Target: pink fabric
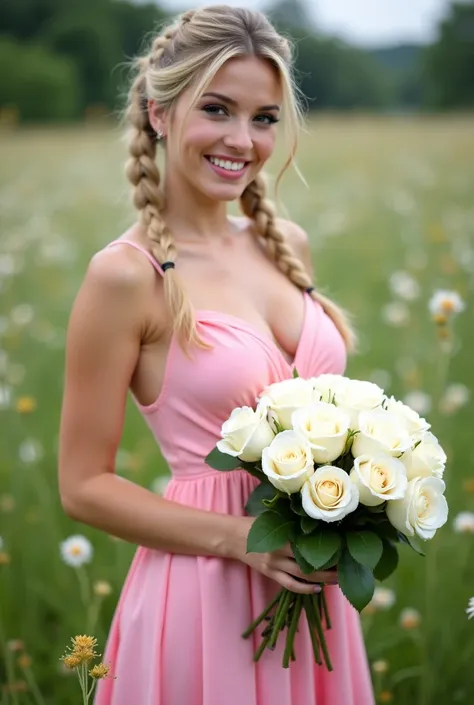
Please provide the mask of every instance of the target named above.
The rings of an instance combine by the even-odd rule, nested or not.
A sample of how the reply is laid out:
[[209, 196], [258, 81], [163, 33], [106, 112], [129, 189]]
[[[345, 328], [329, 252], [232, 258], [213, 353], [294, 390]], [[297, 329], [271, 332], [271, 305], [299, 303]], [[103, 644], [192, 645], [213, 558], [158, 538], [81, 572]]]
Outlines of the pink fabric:
[[[266, 651], [257, 664], [251, 660], [260, 636], [245, 640], [240, 635], [280, 587], [240, 562], [209, 557], [177, 555], [139, 547], [124, 585], [111, 627], [104, 660], [112, 665], [114, 679], [100, 680], [94, 705], [370, 705], [374, 703], [370, 677], [358, 615], [336, 586], [326, 589], [334, 628], [326, 634], [335, 671], [329, 673], [314, 663], [306, 622], [302, 620], [295, 644], [296, 661], [287, 669], [282, 668], [282, 642], [274, 652]], [[339, 333], [319, 304], [304, 294], [305, 315], [301, 337], [293, 364], [288, 363], [273, 341], [240, 318], [210, 310], [196, 312], [200, 334], [215, 346], [211, 351], [197, 349], [193, 361], [186, 357], [175, 340], [171, 343], [162, 392], [154, 403], [145, 407], [135, 401], [155, 437], [173, 474], [164, 496], [183, 504], [234, 515], [243, 515], [245, 502], [258, 481], [243, 471], [220, 473], [209, 468], [203, 460], [218, 440], [221, 425], [235, 406], [253, 405], [263, 385], [289, 378], [295, 365], [300, 375], [307, 377], [329, 372], [343, 373], [346, 361], [345, 349]], [[161, 275], [161, 268], [151, 255], [133, 242], [121, 240], [108, 245], [126, 244], [142, 251]]]

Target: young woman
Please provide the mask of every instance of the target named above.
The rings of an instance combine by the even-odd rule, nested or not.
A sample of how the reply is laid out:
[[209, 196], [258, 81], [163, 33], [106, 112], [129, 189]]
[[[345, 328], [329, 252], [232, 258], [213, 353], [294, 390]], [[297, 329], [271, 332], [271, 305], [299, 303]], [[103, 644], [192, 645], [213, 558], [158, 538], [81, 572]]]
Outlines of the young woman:
[[[277, 219], [266, 197], [262, 169], [274, 150], [280, 116], [286, 121], [290, 165], [294, 154], [299, 115], [292, 78], [290, 45], [260, 13], [221, 5], [184, 13], [176, 23], [154, 39], [149, 54], [139, 58], [126, 115], [131, 130], [127, 171], [139, 220], [123, 236], [93, 256], [73, 309], [69, 325], [60, 446], [59, 479], [63, 509], [73, 518], [139, 545], [116, 611], [105, 655], [115, 677], [100, 682], [95, 705], [372, 705], [373, 698], [358, 614], [343, 597], [334, 571], [302, 575], [288, 547], [270, 554], [246, 554], [246, 538], [253, 520], [243, 507], [257, 481], [245, 472], [221, 473], [210, 469], [203, 460], [218, 440], [221, 425], [235, 406], [252, 405], [263, 386], [290, 377], [295, 366], [303, 377], [342, 372], [354, 337], [341, 310], [313, 288], [308, 238], [297, 224]], [[315, 666], [306, 623], [302, 621], [295, 645], [296, 661], [283, 670], [281, 645], [252, 662], [259, 638], [244, 640], [240, 635], [281, 586], [306, 594], [318, 588], [317, 582], [327, 582], [333, 626], [327, 637], [335, 671]], [[114, 475], [114, 461], [121, 434], [128, 388], [157, 441], [173, 475], [164, 498]], [[238, 200], [243, 217], [228, 217], [227, 202]], [[163, 148], [164, 170], [158, 169], [156, 147]]]

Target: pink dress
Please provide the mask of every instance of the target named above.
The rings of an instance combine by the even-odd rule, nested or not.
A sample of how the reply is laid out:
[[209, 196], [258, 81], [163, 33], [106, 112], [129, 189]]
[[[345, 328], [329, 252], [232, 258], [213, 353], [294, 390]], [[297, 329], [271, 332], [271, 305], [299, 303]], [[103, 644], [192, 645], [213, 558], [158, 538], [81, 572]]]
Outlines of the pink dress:
[[[127, 576], [110, 631], [104, 658], [116, 678], [100, 680], [94, 705], [373, 705], [374, 699], [358, 614], [335, 585], [326, 590], [333, 627], [326, 635], [334, 668], [332, 674], [315, 665], [306, 622], [302, 621], [295, 643], [296, 659], [287, 670], [282, 667], [282, 642], [273, 653], [267, 650], [256, 665], [251, 658], [260, 641], [259, 634], [245, 640], [240, 635], [265, 606], [280, 586], [241, 562], [213, 557], [180, 555], [139, 547]], [[172, 339], [162, 391], [154, 403], [144, 407], [135, 400], [173, 473], [164, 496], [179, 503], [217, 512], [244, 516], [246, 499], [258, 481], [244, 471], [218, 472], [206, 465], [204, 459], [219, 438], [221, 425], [235, 406], [253, 405], [263, 386], [290, 377], [295, 366], [303, 378], [324, 373], [343, 373], [346, 361], [345, 349], [339, 333], [320, 305], [305, 294], [305, 315], [303, 329], [293, 364], [288, 363], [271, 339], [240, 318], [213, 310], [197, 310], [198, 331], [215, 347], [210, 351], [198, 349], [192, 362]], [[162, 271], [152, 256], [133, 242], [121, 240], [108, 245], [127, 244], [143, 252], [160, 275]]]

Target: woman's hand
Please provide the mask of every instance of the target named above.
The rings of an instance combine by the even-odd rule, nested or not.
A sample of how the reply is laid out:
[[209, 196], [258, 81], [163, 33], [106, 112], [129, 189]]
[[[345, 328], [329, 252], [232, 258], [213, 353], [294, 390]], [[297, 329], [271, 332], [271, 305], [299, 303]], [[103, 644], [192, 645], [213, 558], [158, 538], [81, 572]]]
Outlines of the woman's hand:
[[240, 540], [240, 548], [237, 552], [236, 556], [239, 560], [273, 580], [285, 588], [293, 592], [303, 594], [313, 594], [321, 590], [319, 583], [337, 584], [337, 570], [316, 571], [308, 575], [302, 572], [294, 558], [291, 546], [287, 544], [282, 548], [273, 552], [261, 553], [246, 553], [247, 536], [251, 526], [255, 519], [250, 517], [243, 517], [246, 523], [242, 522], [243, 531]]

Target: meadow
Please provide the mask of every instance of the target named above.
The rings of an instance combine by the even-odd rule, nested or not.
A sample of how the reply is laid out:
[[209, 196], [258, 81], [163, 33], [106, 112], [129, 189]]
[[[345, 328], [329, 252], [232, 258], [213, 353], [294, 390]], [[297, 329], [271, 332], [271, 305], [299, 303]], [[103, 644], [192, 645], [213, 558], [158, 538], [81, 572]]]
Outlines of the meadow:
[[[470, 117], [342, 117], [329, 115], [313, 120], [301, 140], [298, 163], [307, 181], [307, 188], [292, 170], [283, 181], [281, 195], [289, 217], [298, 221], [310, 234], [317, 284], [351, 312], [360, 337], [360, 351], [348, 361], [347, 375], [377, 382], [389, 393], [406, 400], [427, 417], [449, 456], [445, 476], [451, 516], [421, 557], [401, 548], [401, 567], [381, 588], [361, 617], [378, 701], [398, 705], [472, 704], [474, 695], [474, 620], [469, 621], [465, 610], [474, 592], [474, 457], [472, 450], [474, 312], [474, 119]], [[63, 378], [65, 336], [70, 308], [91, 255], [120, 234], [133, 220], [123, 168], [125, 147], [115, 126], [87, 126], [68, 129], [14, 130], [0, 134], [0, 532], [0, 705], [72, 705], [81, 701], [75, 675], [59, 660], [72, 635], [94, 633], [101, 649], [135, 547], [69, 520], [62, 512], [57, 491], [57, 442]], [[130, 402], [116, 466], [117, 472], [157, 492], [167, 480], [167, 469], [146, 426]], [[437, 290], [457, 291], [466, 307], [443, 329], [432, 320], [428, 302]], [[75, 533], [85, 536], [92, 544], [91, 560], [78, 569], [64, 563], [60, 543]]]

